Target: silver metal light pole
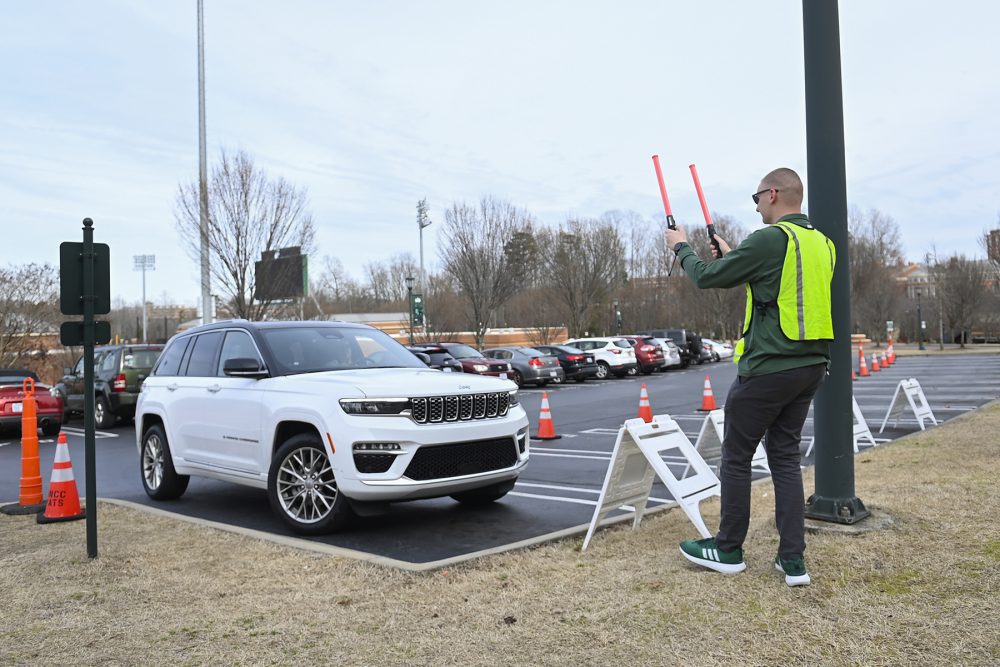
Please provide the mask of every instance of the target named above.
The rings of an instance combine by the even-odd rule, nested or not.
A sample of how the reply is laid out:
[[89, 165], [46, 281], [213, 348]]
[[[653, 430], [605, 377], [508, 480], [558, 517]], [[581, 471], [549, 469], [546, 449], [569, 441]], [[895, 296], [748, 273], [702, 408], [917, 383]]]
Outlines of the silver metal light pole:
[[197, 1], [198, 20], [198, 98], [199, 120], [199, 189], [200, 211], [200, 244], [201, 278], [202, 323], [212, 323], [210, 282], [207, 172], [205, 110], [204, 53], [203, 0]]
[[426, 199], [421, 199], [417, 205], [417, 219], [419, 232], [420, 248], [420, 291], [424, 296], [424, 322], [427, 323], [426, 298], [427, 290], [425, 280], [424, 265], [423, 242], [423, 229], [432, 223], [428, 218], [428, 208]]
[[142, 271], [142, 342], [147, 343], [147, 328], [148, 320], [146, 298], [146, 283], [145, 274], [147, 270], [151, 271], [155, 270], [155, 255], [134, 255], [134, 271]]

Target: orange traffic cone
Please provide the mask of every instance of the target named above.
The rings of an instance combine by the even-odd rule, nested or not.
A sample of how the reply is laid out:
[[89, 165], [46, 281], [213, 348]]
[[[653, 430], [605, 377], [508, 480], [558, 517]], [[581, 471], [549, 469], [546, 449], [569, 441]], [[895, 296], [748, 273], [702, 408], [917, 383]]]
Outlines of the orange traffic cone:
[[872, 356], [871, 372], [877, 372], [881, 370], [878, 360], [877, 356], [873, 351]]
[[541, 440], [549, 440], [562, 438], [555, 431], [548, 400], [547, 392], [543, 392], [543, 395], [539, 419], [538, 433], [531, 437]]
[[866, 361], [863, 351], [863, 345], [859, 342], [859, 377], [869, 377], [869, 372]]
[[40, 472], [37, 414], [37, 403], [34, 397], [34, 380], [28, 376], [22, 383], [23, 398], [20, 402], [22, 435], [21, 450], [22, 458], [19, 499], [18, 503], [11, 503], [0, 508], [5, 514], [18, 515], [38, 513], [43, 507], [43, 484]]
[[79, 495], [73, 472], [65, 433], [60, 431], [57, 443], [52, 473], [50, 481], [48, 502], [43, 513], [39, 513], [37, 517], [37, 523], [48, 523], [78, 520], [86, 517], [85, 510], [81, 509]]
[[857, 380], [857, 376], [852, 366], [852, 381], [856, 381]]
[[884, 369], [888, 368], [889, 364], [886, 352], [884, 350], [881, 355], [880, 364], [882, 369]]
[[708, 412], [717, 409], [710, 382], [709, 376], [706, 374], [703, 392], [703, 397], [702, 406], [697, 410]]
[[643, 383], [641, 389], [639, 405], [638, 417], [642, 419], [647, 423], [651, 423], [653, 420], [651, 405], [648, 396], [646, 383]]
[[888, 361], [890, 365], [895, 363], [896, 357], [894, 350], [892, 335], [889, 333], [888, 340], [888, 344], [887, 348], [888, 352]]

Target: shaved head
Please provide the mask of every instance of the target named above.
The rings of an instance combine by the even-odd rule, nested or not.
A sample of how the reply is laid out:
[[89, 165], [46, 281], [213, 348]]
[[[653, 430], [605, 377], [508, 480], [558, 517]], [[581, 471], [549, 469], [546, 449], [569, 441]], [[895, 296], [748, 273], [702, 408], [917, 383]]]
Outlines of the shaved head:
[[804, 192], [802, 181], [796, 172], [788, 168], [778, 168], [767, 174], [762, 180], [760, 189], [771, 188], [778, 190], [791, 205], [800, 206], [803, 200]]

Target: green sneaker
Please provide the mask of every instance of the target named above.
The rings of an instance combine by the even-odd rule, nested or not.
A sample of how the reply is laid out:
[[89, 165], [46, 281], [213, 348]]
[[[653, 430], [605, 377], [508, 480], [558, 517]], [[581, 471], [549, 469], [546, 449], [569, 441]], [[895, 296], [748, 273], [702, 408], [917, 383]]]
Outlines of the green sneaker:
[[774, 564], [776, 570], [785, 574], [785, 581], [788, 586], [792, 587], [796, 586], [809, 585], [811, 581], [803, 559], [783, 560], [779, 557], [776, 557]]
[[700, 540], [685, 540], [680, 543], [680, 550], [683, 556], [695, 564], [720, 572], [730, 574], [741, 572], [747, 568], [743, 558], [743, 550], [738, 548], [728, 553], [717, 548], [715, 538], [707, 538]]

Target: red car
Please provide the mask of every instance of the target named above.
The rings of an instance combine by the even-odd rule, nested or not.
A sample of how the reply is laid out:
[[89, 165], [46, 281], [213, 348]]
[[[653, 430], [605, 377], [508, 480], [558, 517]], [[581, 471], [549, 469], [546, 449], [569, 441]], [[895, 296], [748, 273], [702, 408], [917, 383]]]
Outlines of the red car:
[[645, 375], [649, 375], [655, 370], [663, 366], [664, 360], [663, 351], [654, 338], [647, 336], [630, 335], [620, 336], [628, 341], [633, 347], [635, 351], [638, 367], [635, 372], [631, 371], [629, 374], [636, 374], [638, 371]]
[[30, 378], [34, 383], [34, 396], [36, 403], [37, 424], [45, 436], [55, 436], [60, 432], [63, 416], [63, 403], [61, 397], [50, 393], [50, 386], [40, 383], [35, 372], [23, 369], [0, 369], [0, 431], [16, 431], [20, 434], [25, 394], [23, 390], [23, 385], [26, 378]]
[[462, 364], [463, 372], [496, 377], [504, 376], [508, 377], [512, 370], [511, 366], [508, 362], [485, 358], [481, 352], [464, 343], [454, 342], [436, 342], [431, 345], [440, 347], [444, 349]]

